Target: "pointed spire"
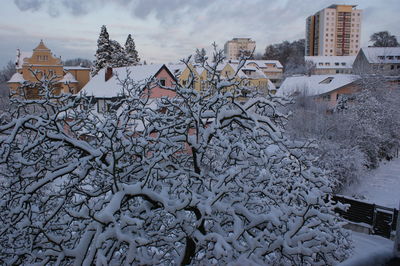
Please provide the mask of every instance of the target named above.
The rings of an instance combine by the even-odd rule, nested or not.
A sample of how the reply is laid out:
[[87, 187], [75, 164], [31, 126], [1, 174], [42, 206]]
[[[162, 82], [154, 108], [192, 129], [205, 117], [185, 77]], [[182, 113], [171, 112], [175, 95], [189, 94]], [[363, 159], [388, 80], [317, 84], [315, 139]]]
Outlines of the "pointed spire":
[[50, 49], [46, 47], [42, 39], [41, 38], [39, 45], [33, 50], [50, 50]]

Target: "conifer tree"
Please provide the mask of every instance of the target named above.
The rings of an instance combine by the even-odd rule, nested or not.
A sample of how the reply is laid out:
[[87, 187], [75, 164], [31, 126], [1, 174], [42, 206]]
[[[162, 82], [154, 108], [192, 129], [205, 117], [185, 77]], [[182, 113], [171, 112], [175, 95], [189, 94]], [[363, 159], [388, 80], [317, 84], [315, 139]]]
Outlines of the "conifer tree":
[[104, 68], [105, 67], [111, 62], [112, 56], [112, 48], [108, 33], [105, 25], [101, 26], [101, 31], [98, 39], [97, 44], [98, 47], [95, 55], [96, 59], [93, 63], [92, 71], [91, 72], [92, 76], [96, 75], [100, 69]]
[[126, 41], [125, 46], [126, 58], [128, 66], [129, 65], [135, 65], [139, 63], [140, 59], [137, 52], [134, 41], [131, 35], [132, 34], [129, 34]]
[[125, 50], [118, 42], [114, 40], [110, 40], [111, 48], [112, 51], [110, 65], [112, 67], [122, 67], [130, 65], [129, 62], [129, 58]]

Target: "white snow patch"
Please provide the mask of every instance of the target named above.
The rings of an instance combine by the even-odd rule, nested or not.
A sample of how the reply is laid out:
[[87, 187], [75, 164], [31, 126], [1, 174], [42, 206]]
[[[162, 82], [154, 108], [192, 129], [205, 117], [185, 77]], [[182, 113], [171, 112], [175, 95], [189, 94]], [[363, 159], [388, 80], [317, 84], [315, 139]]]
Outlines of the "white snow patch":
[[349, 196], [354, 196], [356, 195], [365, 197], [366, 201], [387, 207], [399, 209], [400, 195], [400, 158], [397, 158], [388, 162], [383, 162], [381, 166], [377, 169], [373, 170], [362, 178], [359, 183], [360, 184], [355, 184], [346, 189], [342, 194]]
[[364, 233], [352, 232], [352, 236], [353, 242], [355, 247], [353, 256], [345, 261], [339, 264], [338, 266], [360, 266], [379, 265], [386, 260], [391, 258], [393, 254], [392, 252], [394, 243], [390, 240], [380, 236], [363, 234]]

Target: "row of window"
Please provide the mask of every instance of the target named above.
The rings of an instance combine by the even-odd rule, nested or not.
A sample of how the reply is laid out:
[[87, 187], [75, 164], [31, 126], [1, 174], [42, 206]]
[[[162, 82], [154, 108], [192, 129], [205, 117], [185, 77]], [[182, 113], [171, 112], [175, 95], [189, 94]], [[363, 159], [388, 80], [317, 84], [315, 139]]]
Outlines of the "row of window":
[[378, 59], [383, 60], [400, 60], [400, 56], [378, 56]]
[[46, 55], [38, 55], [37, 57], [37, 61], [48, 61], [48, 56]]
[[[324, 62], [326, 63], [322, 62], [319, 62], [318, 65], [321, 66], [326, 65], [324, 66], [329, 66], [332, 64], [329, 62]], [[337, 66], [341, 66], [339, 65], [343, 66], [346, 66], [346, 63], [344, 62], [338, 63], [340, 62], [335, 62], [334, 65]]]

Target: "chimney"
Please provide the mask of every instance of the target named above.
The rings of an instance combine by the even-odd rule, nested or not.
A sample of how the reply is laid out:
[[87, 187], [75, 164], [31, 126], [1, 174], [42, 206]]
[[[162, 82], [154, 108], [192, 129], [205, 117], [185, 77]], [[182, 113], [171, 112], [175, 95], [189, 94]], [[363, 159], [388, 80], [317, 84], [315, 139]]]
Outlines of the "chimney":
[[105, 81], [107, 81], [113, 76], [113, 72], [112, 67], [107, 67], [105, 73]]

